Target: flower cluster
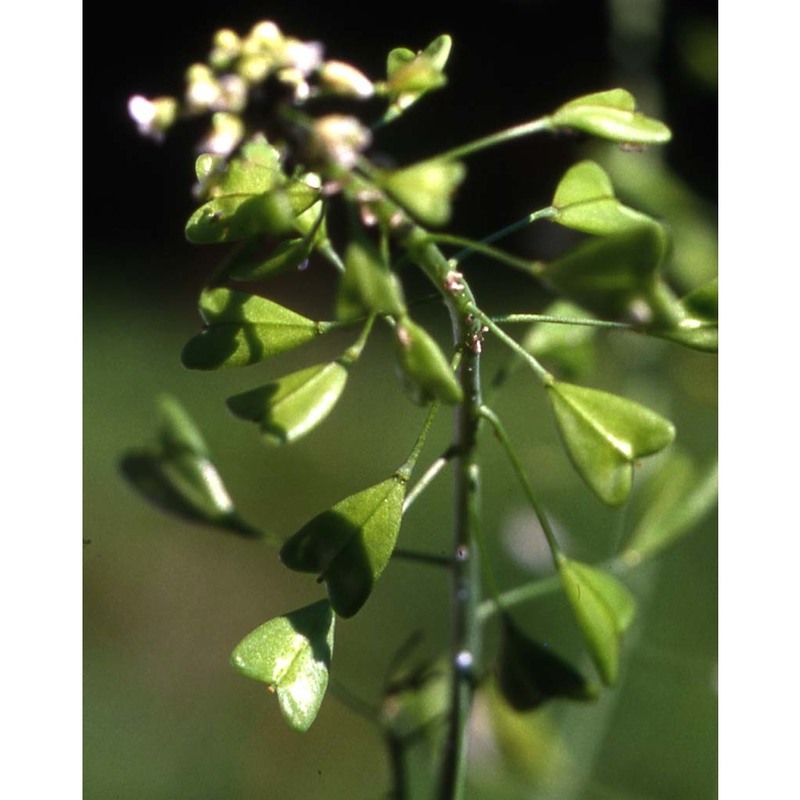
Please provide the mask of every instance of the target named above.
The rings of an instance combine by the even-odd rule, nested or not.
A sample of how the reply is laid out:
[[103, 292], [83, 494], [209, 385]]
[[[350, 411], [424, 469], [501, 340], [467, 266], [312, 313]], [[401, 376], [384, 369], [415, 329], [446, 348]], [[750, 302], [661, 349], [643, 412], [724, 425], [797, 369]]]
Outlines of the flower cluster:
[[[350, 64], [334, 60], [324, 61], [322, 43], [304, 41], [284, 35], [274, 22], [264, 21], [256, 24], [244, 38], [228, 28], [220, 30], [215, 34], [207, 63], [195, 63], [186, 71], [186, 87], [182, 100], [172, 97], [147, 98], [139, 95], [129, 98], [128, 111], [142, 133], [159, 141], [180, 116], [212, 115], [212, 129], [200, 148], [204, 151], [221, 155], [230, 154], [242, 140], [246, 129], [240, 116], [246, 107], [253, 89], [272, 78], [287, 88], [291, 104], [301, 105], [310, 98], [322, 95], [334, 95], [359, 99], [370, 98], [375, 92], [375, 83]], [[367, 139], [354, 117], [346, 124], [336, 123], [344, 132], [345, 142], [330, 142], [330, 125], [324, 125], [325, 148], [337, 158], [344, 154], [343, 161], [352, 161], [354, 151], [352, 131], [358, 129], [358, 147], [366, 146]]]

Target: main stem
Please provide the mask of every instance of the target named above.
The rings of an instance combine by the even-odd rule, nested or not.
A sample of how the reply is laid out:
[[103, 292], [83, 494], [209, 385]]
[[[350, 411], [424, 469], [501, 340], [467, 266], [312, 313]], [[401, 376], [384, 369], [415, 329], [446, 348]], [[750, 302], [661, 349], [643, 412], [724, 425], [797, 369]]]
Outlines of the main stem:
[[[455, 351], [463, 354], [457, 368], [464, 399], [456, 408], [453, 446], [455, 485], [454, 533], [451, 566], [451, 601], [450, 700], [436, 796], [441, 800], [463, 800], [465, 788], [468, 724], [475, 687], [475, 668], [480, 659], [481, 627], [478, 612], [480, 601], [480, 559], [478, 543], [479, 503], [479, 471], [476, 446], [482, 406], [479, 366], [484, 323], [476, 311], [475, 299], [469, 287], [424, 229], [410, 222], [396, 232], [399, 242], [414, 262], [419, 265], [443, 297], [450, 315]], [[381, 198], [370, 209], [390, 231], [398, 208], [387, 198]], [[346, 189], [356, 201], [361, 188], [371, 188], [369, 183], [352, 174]]]
[[[455, 478], [454, 494], [455, 498], [451, 598], [450, 700], [438, 790], [439, 800], [457, 800], [464, 797], [469, 719], [475, 685], [474, 670], [480, 656], [481, 634], [477, 611], [480, 600], [480, 571], [477, 526], [479, 522], [479, 470], [476, 445], [481, 403], [480, 393], [479, 352], [468, 346], [459, 367], [459, 377], [465, 398], [455, 412], [455, 434], [457, 453], [454, 472]], [[463, 346], [473, 335], [473, 323], [455, 308], [450, 308], [456, 346]]]
[[465, 794], [468, 724], [475, 687], [475, 669], [480, 660], [481, 630], [478, 614], [480, 599], [480, 553], [478, 541], [480, 486], [477, 456], [477, 432], [481, 420], [480, 363], [483, 322], [476, 312], [475, 299], [468, 285], [422, 228], [414, 225], [407, 233], [404, 243], [409, 253], [442, 293], [450, 315], [455, 349], [463, 354], [457, 368], [464, 399], [456, 409], [453, 450], [456, 454], [454, 467], [455, 485], [454, 533], [451, 573], [451, 604], [450, 700], [445, 729], [445, 737], [436, 796], [441, 800], [461, 800]]

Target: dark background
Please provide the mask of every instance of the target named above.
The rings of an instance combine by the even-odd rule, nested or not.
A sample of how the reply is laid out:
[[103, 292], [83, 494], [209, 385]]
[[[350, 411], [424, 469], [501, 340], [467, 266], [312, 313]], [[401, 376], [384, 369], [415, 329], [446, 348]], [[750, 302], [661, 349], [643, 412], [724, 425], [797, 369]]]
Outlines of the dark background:
[[[647, 50], [634, 42], [628, 47], [613, 46], [607, 3], [546, 0], [501, 0], [457, 6], [411, 1], [381, 4], [295, 1], [274, 3], [237, 1], [200, 7], [197, 3], [140, 1], [121, 10], [111, 5], [89, 15], [84, 50], [84, 233], [87, 250], [123, 245], [183, 253], [182, 222], [192, 211], [193, 147], [202, 128], [189, 125], [176, 129], [160, 147], [141, 139], [127, 116], [127, 99], [132, 95], [181, 94], [186, 65], [205, 58], [213, 31], [226, 26], [244, 34], [258, 19], [275, 19], [283, 30], [299, 38], [325, 42], [328, 56], [349, 61], [374, 77], [384, 76], [386, 52], [397, 45], [418, 49], [444, 31], [454, 39], [447, 89], [430, 96], [376, 142], [400, 159], [415, 160], [453, 145], [546, 113], [573, 96], [629, 83], [643, 71], [650, 71], [661, 86], [663, 107], [659, 113], [676, 135], [665, 153], [669, 164], [703, 197], [716, 200], [717, 168], [716, 93], [689, 73], [681, 56], [693, 25], [716, 23], [715, 2], [632, 3], [646, 13], [663, 5], [659, 39]], [[522, 140], [470, 159], [470, 170], [479, 170], [482, 189], [460, 193], [457, 224], [465, 230], [486, 230], [508, 223], [520, 202], [529, 203], [531, 185], [552, 186], [575, 151], [572, 143], [537, 137], [536, 141]], [[145, 259], [136, 271], [139, 281], [158, 268], [154, 259]], [[94, 260], [87, 260], [87, 281], [95, 279]], [[519, 178], [509, 188], [508, 169]], [[484, 202], [486, 196], [496, 198], [488, 208]]]

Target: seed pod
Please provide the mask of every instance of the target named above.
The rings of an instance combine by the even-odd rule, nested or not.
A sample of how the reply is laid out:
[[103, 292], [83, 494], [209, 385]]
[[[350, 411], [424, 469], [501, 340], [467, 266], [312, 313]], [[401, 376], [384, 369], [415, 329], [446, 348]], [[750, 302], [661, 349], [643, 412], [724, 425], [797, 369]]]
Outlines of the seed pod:
[[443, 353], [433, 338], [420, 326], [415, 323], [408, 317], [404, 317], [398, 324], [396, 330], [398, 360], [405, 374], [421, 389], [424, 401], [436, 398], [447, 404], [455, 404], [461, 402], [463, 395], [461, 387]]

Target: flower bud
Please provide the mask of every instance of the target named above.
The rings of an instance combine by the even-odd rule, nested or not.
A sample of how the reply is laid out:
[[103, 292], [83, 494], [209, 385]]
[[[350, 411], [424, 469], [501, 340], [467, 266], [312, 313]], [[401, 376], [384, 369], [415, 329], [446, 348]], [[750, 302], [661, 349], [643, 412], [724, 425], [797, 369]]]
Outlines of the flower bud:
[[332, 114], [318, 119], [312, 130], [310, 146], [312, 156], [324, 162], [333, 163], [349, 169], [355, 164], [359, 154], [370, 144], [372, 139], [370, 132], [356, 117]]
[[194, 64], [187, 71], [186, 80], [187, 78], [186, 101], [190, 111], [197, 112], [206, 111], [214, 107], [221, 97], [221, 89], [211, 69], [204, 64]]
[[231, 74], [221, 78], [219, 85], [220, 85], [221, 95], [217, 105], [220, 110], [229, 111], [235, 113], [239, 113], [244, 110], [247, 102], [247, 84], [239, 75]]
[[281, 62], [286, 66], [296, 69], [305, 77], [318, 67], [322, 61], [324, 46], [319, 42], [304, 42], [294, 39], [288, 39], [285, 43], [281, 53]]
[[320, 79], [324, 87], [337, 94], [345, 96], [364, 98], [370, 98], [374, 93], [374, 84], [363, 73], [350, 65], [339, 61], [328, 61], [322, 67], [319, 74]]
[[238, 35], [233, 31], [229, 29], [222, 29], [217, 31], [214, 37], [212, 50], [209, 57], [209, 63], [216, 69], [225, 69], [229, 68], [232, 62], [240, 55], [242, 48], [242, 42]]
[[245, 81], [251, 84], [261, 83], [268, 75], [273, 63], [272, 59], [264, 55], [252, 54], [247, 54], [239, 61], [238, 68], [238, 73]]
[[277, 25], [271, 21], [263, 21], [256, 24], [251, 30], [248, 37], [248, 41], [253, 45], [271, 48], [279, 44], [283, 41], [283, 36]]
[[223, 112], [218, 112], [212, 115], [212, 131], [202, 144], [200, 149], [205, 153], [211, 153], [225, 156], [234, 150], [241, 140], [244, 134], [244, 125], [240, 118], [234, 114]]

